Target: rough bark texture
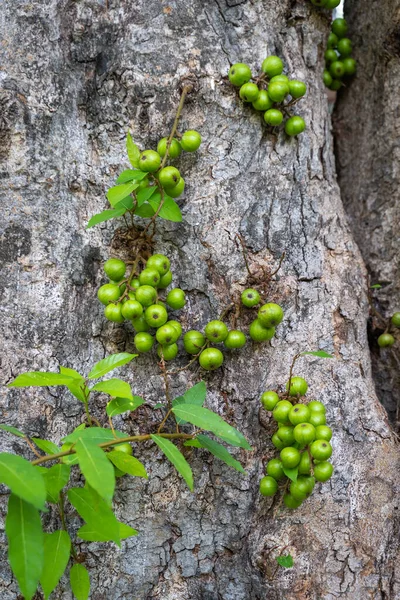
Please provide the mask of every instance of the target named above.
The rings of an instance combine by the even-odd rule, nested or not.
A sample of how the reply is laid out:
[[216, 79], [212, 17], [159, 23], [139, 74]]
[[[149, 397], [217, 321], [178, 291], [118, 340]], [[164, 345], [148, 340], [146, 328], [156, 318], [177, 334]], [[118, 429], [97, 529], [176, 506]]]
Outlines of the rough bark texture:
[[[368, 6], [355, 0], [346, 0], [346, 15], [349, 25], [349, 33], [354, 42], [355, 56], [358, 62], [358, 74], [347, 90], [340, 92], [338, 105], [335, 114], [335, 125], [338, 175], [345, 209], [350, 218], [351, 226], [367, 267], [372, 283], [381, 282], [384, 288], [373, 294], [376, 298], [375, 305], [385, 317], [389, 317], [396, 311], [400, 310], [400, 184], [398, 140], [400, 121], [398, 110], [398, 87], [400, 80], [400, 45], [399, 38], [400, 16], [400, 5], [399, 1], [369, 2]], [[399, 420], [400, 400], [400, 351], [398, 342], [395, 349], [379, 350], [376, 340], [386, 327], [375, 319], [375, 332], [371, 326], [370, 339], [373, 373], [378, 395], [393, 421]]]
[[[122, 552], [110, 544], [81, 544], [92, 578], [92, 599], [237, 600], [393, 599], [399, 597], [397, 495], [399, 451], [373, 387], [366, 328], [368, 312], [365, 269], [346, 222], [335, 177], [329, 115], [320, 72], [328, 25], [324, 15], [308, 3], [219, 0], [109, 1], [108, 8], [98, 2], [52, 0], [46, 3], [5, 0], [2, 13], [1, 80], [1, 142], [3, 205], [1, 248], [4, 353], [1, 359], [4, 383], [26, 369], [56, 370], [60, 364], [88, 371], [92, 363], [108, 353], [132, 348], [132, 333], [126, 326], [106, 325], [96, 295], [111, 243], [115, 254], [126, 255], [114, 224], [83, 231], [89, 216], [105, 207], [104, 193], [126, 161], [123, 144], [128, 126], [141, 147], [153, 147], [171, 126], [182, 77], [195, 75], [199, 89], [184, 109], [182, 127], [199, 128], [205, 141], [200, 152], [179, 162], [188, 186], [182, 203], [184, 223], [159, 225], [156, 248], [172, 257], [177, 282], [189, 293], [189, 303], [182, 316], [189, 326], [201, 327], [228, 303], [230, 286], [245, 275], [244, 263], [227, 232], [240, 232], [261, 263], [274, 267], [283, 250], [286, 254], [279, 281], [272, 285], [270, 298], [281, 302], [287, 315], [270, 347], [250, 345], [238, 355], [227, 356], [224, 368], [205, 377], [209, 390], [208, 405], [239, 427], [253, 444], [253, 453], [235, 453], [245, 462], [247, 478], [200, 453], [190, 455], [197, 485], [192, 495], [175, 472], [150, 445], [137, 453], [148, 464], [149, 482], [121, 479], [115, 500], [118, 516], [141, 531], [139, 536], [123, 543]], [[273, 456], [268, 419], [258, 417], [261, 391], [285, 384], [292, 356], [299, 350], [321, 348], [334, 353], [335, 360], [302, 359], [295, 372], [308, 378], [311, 394], [327, 404], [328, 421], [334, 425], [334, 476], [295, 512], [275, 511], [276, 502], [260, 498], [257, 487], [266, 457]], [[243, 60], [256, 69], [268, 52], [282, 56], [291, 75], [308, 80], [310, 92], [300, 106], [309, 128], [297, 139], [267, 135], [259, 115], [241, 104], [225, 77], [230, 63]], [[34, 434], [57, 440], [83, 420], [82, 406], [64, 390], [4, 390], [0, 419]], [[136, 393], [155, 403], [164, 396], [154, 357], [139, 357], [132, 368], [120, 369], [120, 375], [130, 380]], [[9, 600], [19, 595], [5, 560], [6, 544], [2, 536], [0, 597]], [[141, 411], [118, 425], [133, 433], [145, 429], [153, 417]], [[271, 582], [276, 552], [285, 548], [296, 560], [293, 570], [279, 569]], [[180, 375], [171, 385], [176, 396], [200, 378], [197, 370]], [[2, 448], [21, 452], [21, 443], [1, 437]], [[66, 578], [53, 597], [71, 600]], [[94, 413], [102, 419], [106, 399], [99, 397]], [[56, 515], [45, 516], [50, 526], [59, 526]], [[71, 529], [78, 526], [78, 519], [70, 512]]]

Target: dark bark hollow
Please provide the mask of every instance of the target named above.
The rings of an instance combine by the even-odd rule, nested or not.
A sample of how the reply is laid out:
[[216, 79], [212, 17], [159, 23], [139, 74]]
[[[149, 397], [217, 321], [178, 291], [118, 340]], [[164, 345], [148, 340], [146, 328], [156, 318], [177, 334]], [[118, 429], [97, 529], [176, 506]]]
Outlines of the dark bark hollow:
[[[1, 121], [3, 208], [1, 247], [4, 350], [1, 363], [5, 383], [24, 370], [55, 370], [62, 364], [88, 372], [91, 364], [108, 353], [132, 348], [132, 333], [124, 326], [106, 324], [96, 294], [112, 242], [113, 255], [124, 255], [129, 238], [111, 224], [84, 232], [88, 218], [105, 207], [104, 193], [126, 161], [124, 143], [128, 127], [142, 148], [153, 148], [169, 131], [183, 80], [194, 79], [198, 90], [188, 98], [180, 127], [199, 129], [204, 141], [199, 154], [185, 156], [178, 165], [188, 184], [183, 201], [184, 223], [159, 225], [155, 248], [171, 257], [177, 283], [189, 293], [188, 307], [182, 313], [185, 326], [201, 328], [229, 302], [231, 284], [245, 276], [245, 263], [230, 238], [239, 231], [261, 265], [275, 267], [282, 252], [287, 252], [278, 281], [270, 287], [270, 300], [282, 304], [286, 316], [270, 346], [250, 344], [238, 354], [227, 353], [224, 368], [203, 376], [208, 386], [208, 405], [246, 434], [254, 449], [250, 454], [236, 452], [249, 474], [245, 478], [202, 453], [188, 456], [196, 476], [193, 495], [152, 445], [136, 453], [148, 465], [149, 482], [121, 479], [115, 501], [118, 517], [141, 531], [139, 536], [123, 543], [122, 552], [110, 544], [80, 544], [92, 576], [92, 599], [237, 600], [370, 599], [395, 598], [400, 594], [394, 566], [399, 547], [396, 514], [399, 452], [374, 391], [366, 332], [367, 309], [365, 268], [347, 225], [336, 182], [327, 102], [321, 79], [323, 52], [328, 29], [325, 15], [308, 2], [216, 1], [108, 1], [108, 9], [96, 1], [4, 2], [3, 7], [1, 61], [3, 71], [1, 97], [6, 116]], [[266, 458], [273, 456], [268, 418], [259, 419], [259, 397], [264, 390], [284, 385], [294, 353], [319, 348], [335, 354], [335, 360], [301, 359], [295, 373], [308, 379], [310, 395], [326, 403], [328, 420], [334, 427], [334, 476], [296, 511], [274, 513], [274, 503], [259, 496], [258, 485]], [[307, 81], [309, 92], [298, 108], [307, 123], [307, 131], [296, 139], [267, 134], [260, 115], [241, 103], [225, 76], [231, 63], [245, 61], [255, 70], [267, 53], [282, 56], [290, 75]], [[1, 419], [31, 434], [58, 440], [84, 419], [82, 406], [64, 390], [3, 390]], [[134, 392], [153, 402], [163, 399], [163, 388], [154, 357], [143, 356], [119, 373], [132, 382]], [[5, 561], [6, 546], [2, 537], [1, 598], [16, 599], [18, 590]], [[140, 412], [116, 424], [132, 433], [144, 430], [152, 416]], [[176, 396], [200, 378], [197, 370], [180, 374], [171, 384]], [[275, 552], [285, 549], [295, 558], [294, 569], [275, 572]], [[63, 578], [55, 598], [71, 599], [67, 581]], [[20, 451], [20, 443], [1, 436], [3, 449]], [[93, 413], [103, 420], [105, 399], [99, 398]], [[45, 516], [50, 527], [59, 527], [56, 515]], [[72, 510], [68, 516], [72, 531], [79, 524]]]

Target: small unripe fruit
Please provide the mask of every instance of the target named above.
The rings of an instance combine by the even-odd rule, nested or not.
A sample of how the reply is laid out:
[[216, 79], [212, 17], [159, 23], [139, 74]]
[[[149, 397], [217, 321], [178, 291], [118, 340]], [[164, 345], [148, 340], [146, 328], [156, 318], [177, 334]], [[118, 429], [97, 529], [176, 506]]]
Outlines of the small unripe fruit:
[[329, 70], [332, 76], [333, 77], [337, 79], [342, 78], [345, 73], [345, 69], [344, 65], [342, 61], [336, 60], [330, 65]]
[[267, 391], [262, 394], [261, 398], [261, 402], [263, 406], [266, 410], [271, 411], [275, 408], [276, 405], [279, 401], [279, 397], [277, 393], [273, 391]]
[[231, 330], [228, 334], [224, 341], [224, 344], [227, 349], [239, 349], [243, 347], [246, 343], [246, 337], [244, 333], [240, 331], [236, 330]]
[[301, 456], [298, 450], [291, 446], [282, 449], [280, 453], [280, 458], [282, 462], [284, 468], [295, 468], [299, 464]]
[[332, 83], [333, 79], [331, 75], [328, 70], [325, 69], [323, 72], [323, 81], [326, 87], [330, 87]]
[[315, 428], [315, 439], [318, 440], [324, 440], [329, 442], [331, 440], [332, 436], [332, 429], [329, 427], [325, 425], [320, 425]]
[[161, 162], [161, 158], [157, 151], [150, 150], [146, 150], [140, 154], [139, 160], [139, 164], [140, 170], [147, 172], [154, 172], [158, 170], [160, 166]]
[[179, 288], [173, 288], [168, 294], [166, 298], [166, 303], [174, 310], [178, 310], [184, 307], [186, 303], [186, 299], [185, 294], [183, 290]]
[[306, 127], [305, 122], [300, 116], [295, 115], [286, 120], [285, 127], [285, 131], [288, 135], [293, 136], [298, 135], [304, 131]]
[[157, 353], [161, 360], [162, 357], [163, 359], [167, 361], [172, 360], [177, 356], [178, 352], [178, 347], [176, 343], [175, 343], [167, 345], [163, 345], [159, 344], [157, 348]]
[[110, 259], [105, 262], [104, 266], [104, 270], [106, 274], [110, 279], [118, 282], [124, 277], [126, 270], [126, 266], [125, 262], [119, 259]]
[[258, 291], [254, 289], [251, 288], [247, 288], [249, 289], [244, 290], [241, 295], [241, 300], [243, 305], [249, 308], [256, 306], [260, 301], [260, 295]]
[[[170, 262], [168, 258], [164, 255], [160, 254], [155, 254], [150, 256], [146, 264], [146, 268], [150, 269], [154, 269], [158, 271], [161, 277], [165, 275], [169, 271], [170, 267]], [[159, 283], [158, 286], [159, 288]]]
[[274, 420], [275, 420], [282, 423], [288, 421], [288, 417], [289, 413], [292, 408], [292, 403], [287, 400], [282, 400], [278, 402], [273, 410], [273, 416]]
[[357, 69], [357, 64], [356, 60], [350, 57], [347, 57], [342, 61], [344, 66], [346, 76], [350, 76], [355, 74]]
[[276, 56], [272, 55], [263, 60], [262, 67], [261, 67], [263, 72], [270, 78], [281, 74], [283, 70], [283, 63], [281, 59]]
[[318, 7], [324, 7], [326, 5], [327, 1], [328, 0], [311, 0], [312, 4]]
[[213, 320], [208, 323], [205, 328], [205, 334], [206, 338], [214, 343], [222, 342], [227, 338], [228, 334], [228, 329], [226, 325], [222, 321], [218, 320]]
[[249, 333], [252, 340], [256, 342], [262, 342], [270, 340], [275, 334], [275, 327], [267, 328], [263, 326], [259, 319], [255, 319], [251, 324], [249, 328]]
[[295, 443], [294, 430], [295, 429], [291, 426], [283, 426], [278, 429], [277, 434], [279, 438], [285, 445], [286, 446], [290, 446]]
[[222, 365], [224, 358], [222, 353], [219, 349], [215, 348], [207, 348], [202, 351], [199, 357], [199, 362], [202, 368], [206, 370], [214, 370], [218, 368]]
[[147, 268], [147, 267], [140, 273], [139, 278], [140, 286], [148, 286], [157, 287], [161, 277], [159, 272], [155, 269]]
[[190, 354], [194, 355], [198, 354], [204, 345], [206, 341], [204, 335], [200, 332], [195, 330], [191, 330], [186, 332], [183, 338], [184, 347], [186, 351]]
[[112, 450], [118, 451], [129, 455], [133, 455], [133, 450], [131, 446], [128, 442], [113, 446], [111, 449]]
[[383, 348], [386, 347], [390, 347], [395, 343], [395, 339], [391, 334], [387, 333], [384, 333], [379, 336], [377, 341], [379, 346]]
[[400, 312], [395, 312], [391, 318], [391, 322], [395, 327], [400, 328]]
[[110, 303], [105, 307], [104, 312], [105, 317], [109, 320], [113, 322], [121, 323], [124, 322], [124, 318], [121, 312], [122, 306], [124, 306], [120, 303]]
[[314, 401], [309, 402], [307, 406], [313, 413], [320, 413], [325, 414], [326, 410], [324, 404], [318, 401], [312, 400]]
[[136, 318], [143, 314], [143, 306], [137, 301], [133, 299], [129, 299], [122, 305], [121, 312], [125, 319], [131, 320]]
[[171, 284], [172, 280], [172, 273], [171, 271], [167, 271], [161, 278], [157, 286], [158, 289], [164, 289], [168, 287]]
[[261, 495], [266, 496], [272, 496], [277, 492], [278, 486], [277, 482], [274, 478], [269, 476], [266, 476], [261, 479], [260, 484], [260, 491]]
[[130, 283], [130, 287], [134, 293], [135, 293], [137, 289], [140, 285], [139, 279], [138, 278], [134, 278]]
[[290, 509], [295, 509], [299, 507], [302, 503], [302, 500], [295, 499], [291, 494], [285, 494], [283, 500], [286, 507]]
[[180, 174], [178, 169], [172, 166], [169, 166], [162, 168], [158, 175], [158, 179], [163, 188], [167, 190], [174, 187], [179, 183], [180, 179]]
[[254, 102], [257, 98], [259, 93], [259, 89], [256, 84], [252, 83], [245, 83], [240, 89], [239, 95], [242, 100], [246, 102]]
[[277, 109], [271, 109], [267, 110], [264, 114], [264, 120], [266, 124], [273, 126], [277, 126], [281, 124], [283, 120], [283, 115], [281, 111]]
[[179, 338], [182, 334], [182, 327], [180, 323], [178, 321], [174, 320], [170, 320], [166, 322], [168, 323], [166, 324], [171, 325], [176, 328], [176, 330], [179, 334]]
[[156, 336], [157, 341], [162, 345], [168, 345], [173, 344], [179, 339], [180, 335], [179, 331], [171, 324], [166, 323], [157, 329]]
[[348, 27], [346, 20], [342, 18], [337, 18], [332, 22], [331, 29], [334, 34], [340, 39], [342, 38], [346, 35]]
[[317, 460], [326, 461], [332, 454], [332, 448], [329, 442], [325, 440], [316, 440], [311, 444], [310, 448], [310, 452], [313, 457]]
[[181, 177], [177, 185], [172, 188], [168, 188], [167, 193], [167, 195], [171, 197], [172, 198], [176, 198], [180, 196], [183, 192], [185, 188], [185, 182], [183, 177]]
[[187, 130], [182, 136], [180, 141], [182, 149], [187, 152], [193, 152], [197, 150], [200, 146], [201, 142], [201, 135], [197, 131], [193, 130]]
[[325, 7], [327, 9], [332, 10], [336, 8], [340, 5], [341, 0], [327, 0]]
[[[178, 157], [181, 153], [181, 146], [178, 140], [177, 141], [174, 137], [171, 141], [168, 155], [172, 159]], [[166, 156], [168, 138], [164, 137], [158, 142], [157, 149], [158, 154], [162, 157]]]
[[351, 55], [352, 51], [352, 43], [350, 39], [348, 38], [343, 38], [338, 41], [337, 48], [342, 57], [348, 57]]
[[315, 429], [313, 425], [309, 423], [304, 422], [297, 425], [294, 429], [294, 438], [296, 442], [302, 445], [308, 444], [314, 441], [315, 437], [316, 437], [316, 433]]
[[328, 86], [330, 90], [334, 91], [338, 91], [342, 86], [343, 85], [341, 81], [337, 79], [332, 79], [332, 82], [330, 86]]
[[330, 49], [328, 48], [325, 52], [324, 56], [326, 63], [332, 63], [338, 60], [338, 56], [335, 50], [334, 49]]
[[261, 111], [265, 111], [273, 107], [273, 102], [269, 96], [267, 91], [265, 90], [259, 90], [258, 96], [257, 96], [256, 100], [252, 102], [252, 106], [257, 110]]
[[154, 287], [147, 285], [141, 285], [136, 291], [136, 297], [137, 301], [141, 303], [144, 306], [149, 306], [155, 303], [157, 298], [157, 293]]
[[118, 285], [112, 284], [105, 284], [98, 289], [97, 296], [102, 304], [107, 305], [111, 302], [117, 301], [121, 295], [121, 291]]
[[262, 325], [267, 328], [274, 327], [280, 324], [284, 316], [282, 308], [278, 305], [274, 303], [269, 303], [264, 305], [259, 309], [258, 314], [258, 318]]
[[247, 64], [241, 63], [233, 64], [229, 70], [228, 77], [232, 84], [239, 87], [248, 82], [252, 78], [252, 74], [250, 68]]
[[268, 89], [268, 94], [272, 101], [280, 104], [289, 93], [289, 84], [284, 81], [274, 81], [269, 84]]
[[322, 482], [329, 480], [333, 473], [333, 468], [332, 464], [326, 461], [324, 461], [319, 463], [314, 466], [314, 476], [317, 481]]
[[135, 335], [134, 339], [134, 343], [136, 348], [140, 353], [144, 353], [150, 351], [154, 343], [154, 339], [153, 336], [146, 332], [140, 332]]
[[278, 75], [277, 75], [271, 78], [270, 79], [270, 83], [277, 81], [282, 81], [287, 83], [287, 84], [289, 83], [289, 79], [286, 75], [282, 74]]
[[303, 500], [308, 496], [309, 492], [309, 484], [305, 481], [299, 478], [298, 477], [297, 481], [291, 483], [289, 488], [290, 492], [290, 493], [295, 499], [299, 500]]
[[158, 328], [166, 323], [168, 319], [168, 314], [165, 308], [159, 304], [155, 304], [148, 307], [145, 312], [145, 317], [146, 321], [150, 327]]
[[304, 451], [301, 455], [301, 457], [300, 462], [298, 467], [299, 471], [299, 474], [307, 475], [310, 474], [311, 470], [311, 460], [309, 455], [307, 451]]
[[286, 388], [289, 392], [290, 397], [291, 396], [298, 396], [296, 395], [304, 396], [306, 393], [308, 389], [308, 384], [303, 378], [295, 376], [291, 378], [290, 383], [290, 390], [289, 387], [289, 381], [286, 385]]
[[272, 437], [271, 440], [273, 444], [278, 450], [282, 450], [285, 446], [283, 442], [282, 442], [276, 432]]
[[285, 476], [282, 463], [279, 459], [275, 458], [269, 461], [266, 467], [266, 472], [269, 476], [274, 478], [277, 482], [278, 481], [284, 478]]
[[293, 425], [297, 425], [302, 423], [306, 423], [309, 419], [311, 415], [311, 411], [306, 405], [302, 404], [295, 404], [292, 408], [288, 416], [290, 421]]
[[138, 317], [134, 319], [132, 319], [132, 324], [136, 332], [147, 332], [150, 328], [145, 319], [144, 314], [143, 314]]
[[289, 91], [292, 98], [300, 98], [304, 96], [306, 92], [307, 88], [306, 84], [304, 82], [297, 80], [290, 80], [289, 83]]
[[338, 43], [338, 37], [332, 32], [331, 32], [328, 37], [327, 46], [328, 49], [335, 49]]
[[326, 417], [324, 413], [318, 413], [311, 411], [311, 414], [309, 419], [309, 423], [310, 423], [315, 427], [326, 424]]

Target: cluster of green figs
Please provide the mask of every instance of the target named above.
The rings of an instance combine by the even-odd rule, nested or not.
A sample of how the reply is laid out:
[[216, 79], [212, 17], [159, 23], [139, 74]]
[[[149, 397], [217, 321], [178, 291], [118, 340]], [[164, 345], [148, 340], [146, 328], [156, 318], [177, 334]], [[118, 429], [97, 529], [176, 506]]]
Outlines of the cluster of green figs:
[[278, 428], [272, 437], [272, 443], [280, 452], [279, 458], [273, 458], [266, 464], [266, 475], [260, 480], [260, 493], [264, 496], [274, 496], [278, 491], [280, 482], [284, 491], [283, 502], [287, 508], [294, 509], [299, 507], [302, 503], [312, 492], [316, 482], [326, 482], [333, 475], [333, 467], [329, 460], [332, 454], [332, 447], [330, 443], [332, 436], [332, 429], [326, 425], [325, 407], [320, 401], [312, 400], [306, 404], [304, 397], [308, 388], [308, 384], [302, 377], [292, 376], [286, 386], [287, 391], [286, 399], [281, 399], [275, 391], [267, 391], [262, 394], [261, 402], [266, 411], [272, 411], [272, 417], [277, 423]]
[[[138, 352], [143, 353], [149, 352], [157, 341], [157, 355], [166, 361], [173, 360], [179, 353], [178, 342], [183, 332], [180, 322], [169, 317], [168, 310], [176, 311], [182, 309], [186, 303], [185, 292], [179, 288], [167, 290], [173, 279], [169, 258], [161, 254], [154, 254], [149, 257], [140, 273], [133, 272], [133, 266], [130, 275], [126, 275], [127, 264], [122, 259], [110, 258], [104, 265], [104, 270], [110, 281], [99, 288], [97, 297], [105, 307], [104, 314], [108, 320], [119, 323], [130, 321], [135, 331], [134, 343]], [[183, 335], [183, 347], [188, 354], [197, 357], [202, 368], [209, 371], [217, 369], [223, 364], [224, 356], [219, 348], [210, 346], [221, 344], [228, 350], [241, 349], [247, 342], [246, 336], [241, 330], [231, 329], [221, 320], [212, 320], [205, 326], [204, 331], [190, 330]], [[249, 337], [256, 342], [264, 342], [270, 340], [275, 334], [276, 327], [282, 321], [284, 314], [281, 307], [274, 303], [266, 303], [259, 308], [257, 318], [252, 321], [249, 328]], [[247, 288], [241, 295], [241, 305], [250, 308], [257, 307], [261, 302], [261, 297], [257, 289]], [[162, 299], [160, 293], [166, 294]]]
[[[306, 94], [307, 86], [302, 80], [291, 79], [283, 73], [285, 63], [277, 56], [271, 55], [264, 59], [261, 68], [262, 74], [254, 80], [249, 65], [242, 63], [237, 63], [231, 66], [228, 73], [229, 81], [235, 86], [240, 87], [239, 96], [244, 102], [252, 104], [253, 108], [264, 113], [264, 120], [266, 124], [274, 127], [282, 124], [285, 115], [289, 115], [285, 122], [285, 132], [290, 136], [294, 136], [303, 132], [306, 126], [304, 120], [298, 115], [289, 116], [290, 107]], [[289, 102], [283, 103], [290, 96]]]
[[379, 336], [377, 341], [379, 346], [383, 348], [386, 347], [390, 347], [394, 345], [396, 341], [395, 336], [390, 333], [391, 326], [395, 327], [396, 329], [400, 329], [400, 312], [395, 312], [391, 317], [389, 326], [385, 332]]
[[323, 79], [325, 86], [334, 91], [338, 91], [343, 84], [342, 79], [356, 74], [357, 65], [356, 60], [351, 57], [352, 51], [352, 41], [346, 36], [348, 28], [346, 20], [342, 18], [337, 18], [332, 22], [331, 31], [328, 38], [327, 49], [324, 56], [325, 57], [326, 67], [323, 74]]

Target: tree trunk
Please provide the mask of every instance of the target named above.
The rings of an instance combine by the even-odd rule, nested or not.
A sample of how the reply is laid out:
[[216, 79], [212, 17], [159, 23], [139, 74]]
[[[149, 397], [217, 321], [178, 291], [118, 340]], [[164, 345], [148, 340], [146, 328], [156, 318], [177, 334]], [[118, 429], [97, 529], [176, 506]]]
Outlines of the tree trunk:
[[[347, 0], [346, 5], [350, 34], [354, 41], [355, 53], [359, 67], [357, 76], [349, 88], [341, 93], [335, 116], [338, 176], [345, 208], [350, 218], [351, 226], [367, 267], [372, 283], [382, 283], [382, 288], [374, 294], [376, 300], [375, 307], [387, 318], [400, 309], [400, 174], [398, 170], [398, 130], [400, 121], [397, 112], [397, 87], [400, 81], [399, 39], [400, 3], [392, 0], [370, 4], [369, 10], [354, 0]], [[377, 344], [377, 338], [385, 329], [385, 322], [375, 319], [370, 332], [372, 369], [378, 395], [393, 421], [399, 422], [400, 398], [400, 353], [393, 349], [381, 350]]]
[[[166, 600], [272, 600], [395, 599], [400, 593], [396, 560], [399, 556], [397, 498], [399, 450], [374, 390], [366, 328], [368, 313], [366, 270], [346, 220], [336, 181], [328, 107], [321, 76], [328, 25], [326, 15], [307, 2], [216, 0], [127, 1], [51, 0], [47, 3], [6, 0], [2, 11], [1, 150], [4, 201], [1, 244], [4, 348], [1, 368], [6, 383], [25, 370], [57, 370], [60, 364], [88, 373], [91, 365], [108, 353], [133, 349], [133, 332], [125, 325], [106, 324], [95, 294], [102, 280], [102, 263], [110, 254], [125, 257], [130, 251], [121, 229], [110, 223], [85, 232], [88, 217], [106, 207], [104, 194], [126, 162], [124, 146], [128, 127], [141, 148], [152, 148], [170, 131], [182, 82], [189, 77], [197, 83], [184, 108], [181, 129], [197, 128], [205, 140], [199, 152], [182, 158], [179, 166], [188, 184], [181, 205], [185, 221], [158, 225], [155, 249], [171, 257], [176, 282], [189, 293], [188, 307], [182, 312], [185, 329], [202, 327], [228, 304], [233, 286], [246, 275], [244, 260], [231, 238], [239, 231], [257, 263], [274, 271], [282, 253], [286, 253], [279, 276], [269, 289], [269, 297], [283, 305], [286, 316], [270, 346], [250, 344], [240, 354], [226, 353], [224, 368], [210, 374], [184, 370], [170, 385], [176, 396], [203, 377], [209, 390], [207, 404], [246, 434], [254, 451], [234, 453], [244, 463], [248, 476], [238, 474], [204, 453], [187, 454], [195, 475], [195, 493], [190, 493], [179, 476], [152, 446], [139, 449], [137, 456], [148, 466], [148, 483], [125, 477], [119, 482], [114, 504], [119, 518], [141, 531], [138, 537], [123, 542], [121, 551], [111, 544], [79, 544], [91, 574], [93, 600], [162, 598]], [[271, 426], [263, 411], [259, 416], [259, 397], [267, 389], [284, 388], [293, 356], [299, 351], [321, 349], [334, 353], [335, 360], [302, 358], [295, 372], [308, 380], [310, 395], [324, 402], [334, 431], [334, 475], [330, 483], [322, 485], [293, 513], [260, 496], [257, 488], [267, 459], [275, 454], [270, 441]], [[295, 139], [267, 134], [260, 115], [242, 104], [225, 76], [231, 63], [244, 61], [256, 70], [267, 53], [281, 55], [291, 76], [307, 80], [309, 92], [298, 108], [307, 123], [307, 131]], [[3, 391], [1, 421], [57, 442], [84, 418], [81, 404], [61, 388]], [[163, 384], [154, 356], [141, 356], [119, 372], [149, 404], [164, 400]], [[7, 545], [3, 536], [0, 587], [3, 600], [19, 597], [5, 558]], [[132, 434], [146, 429], [155, 416], [140, 410], [116, 424]], [[295, 557], [293, 570], [276, 569], [275, 556], [283, 551]], [[54, 598], [72, 599], [67, 579], [63, 578]], [[21, 452], [21, 443], [1, 436], [4, 450]], [[99, 398], [93, 412], [104, 423], [105, 398]], [[80, 523], [72, 509], [67, 516], [73, 532]], [[44, 517], [50, 527], [59, 527], [56, 514]], [[353, 139], [352, 156], [360, 150]]]

